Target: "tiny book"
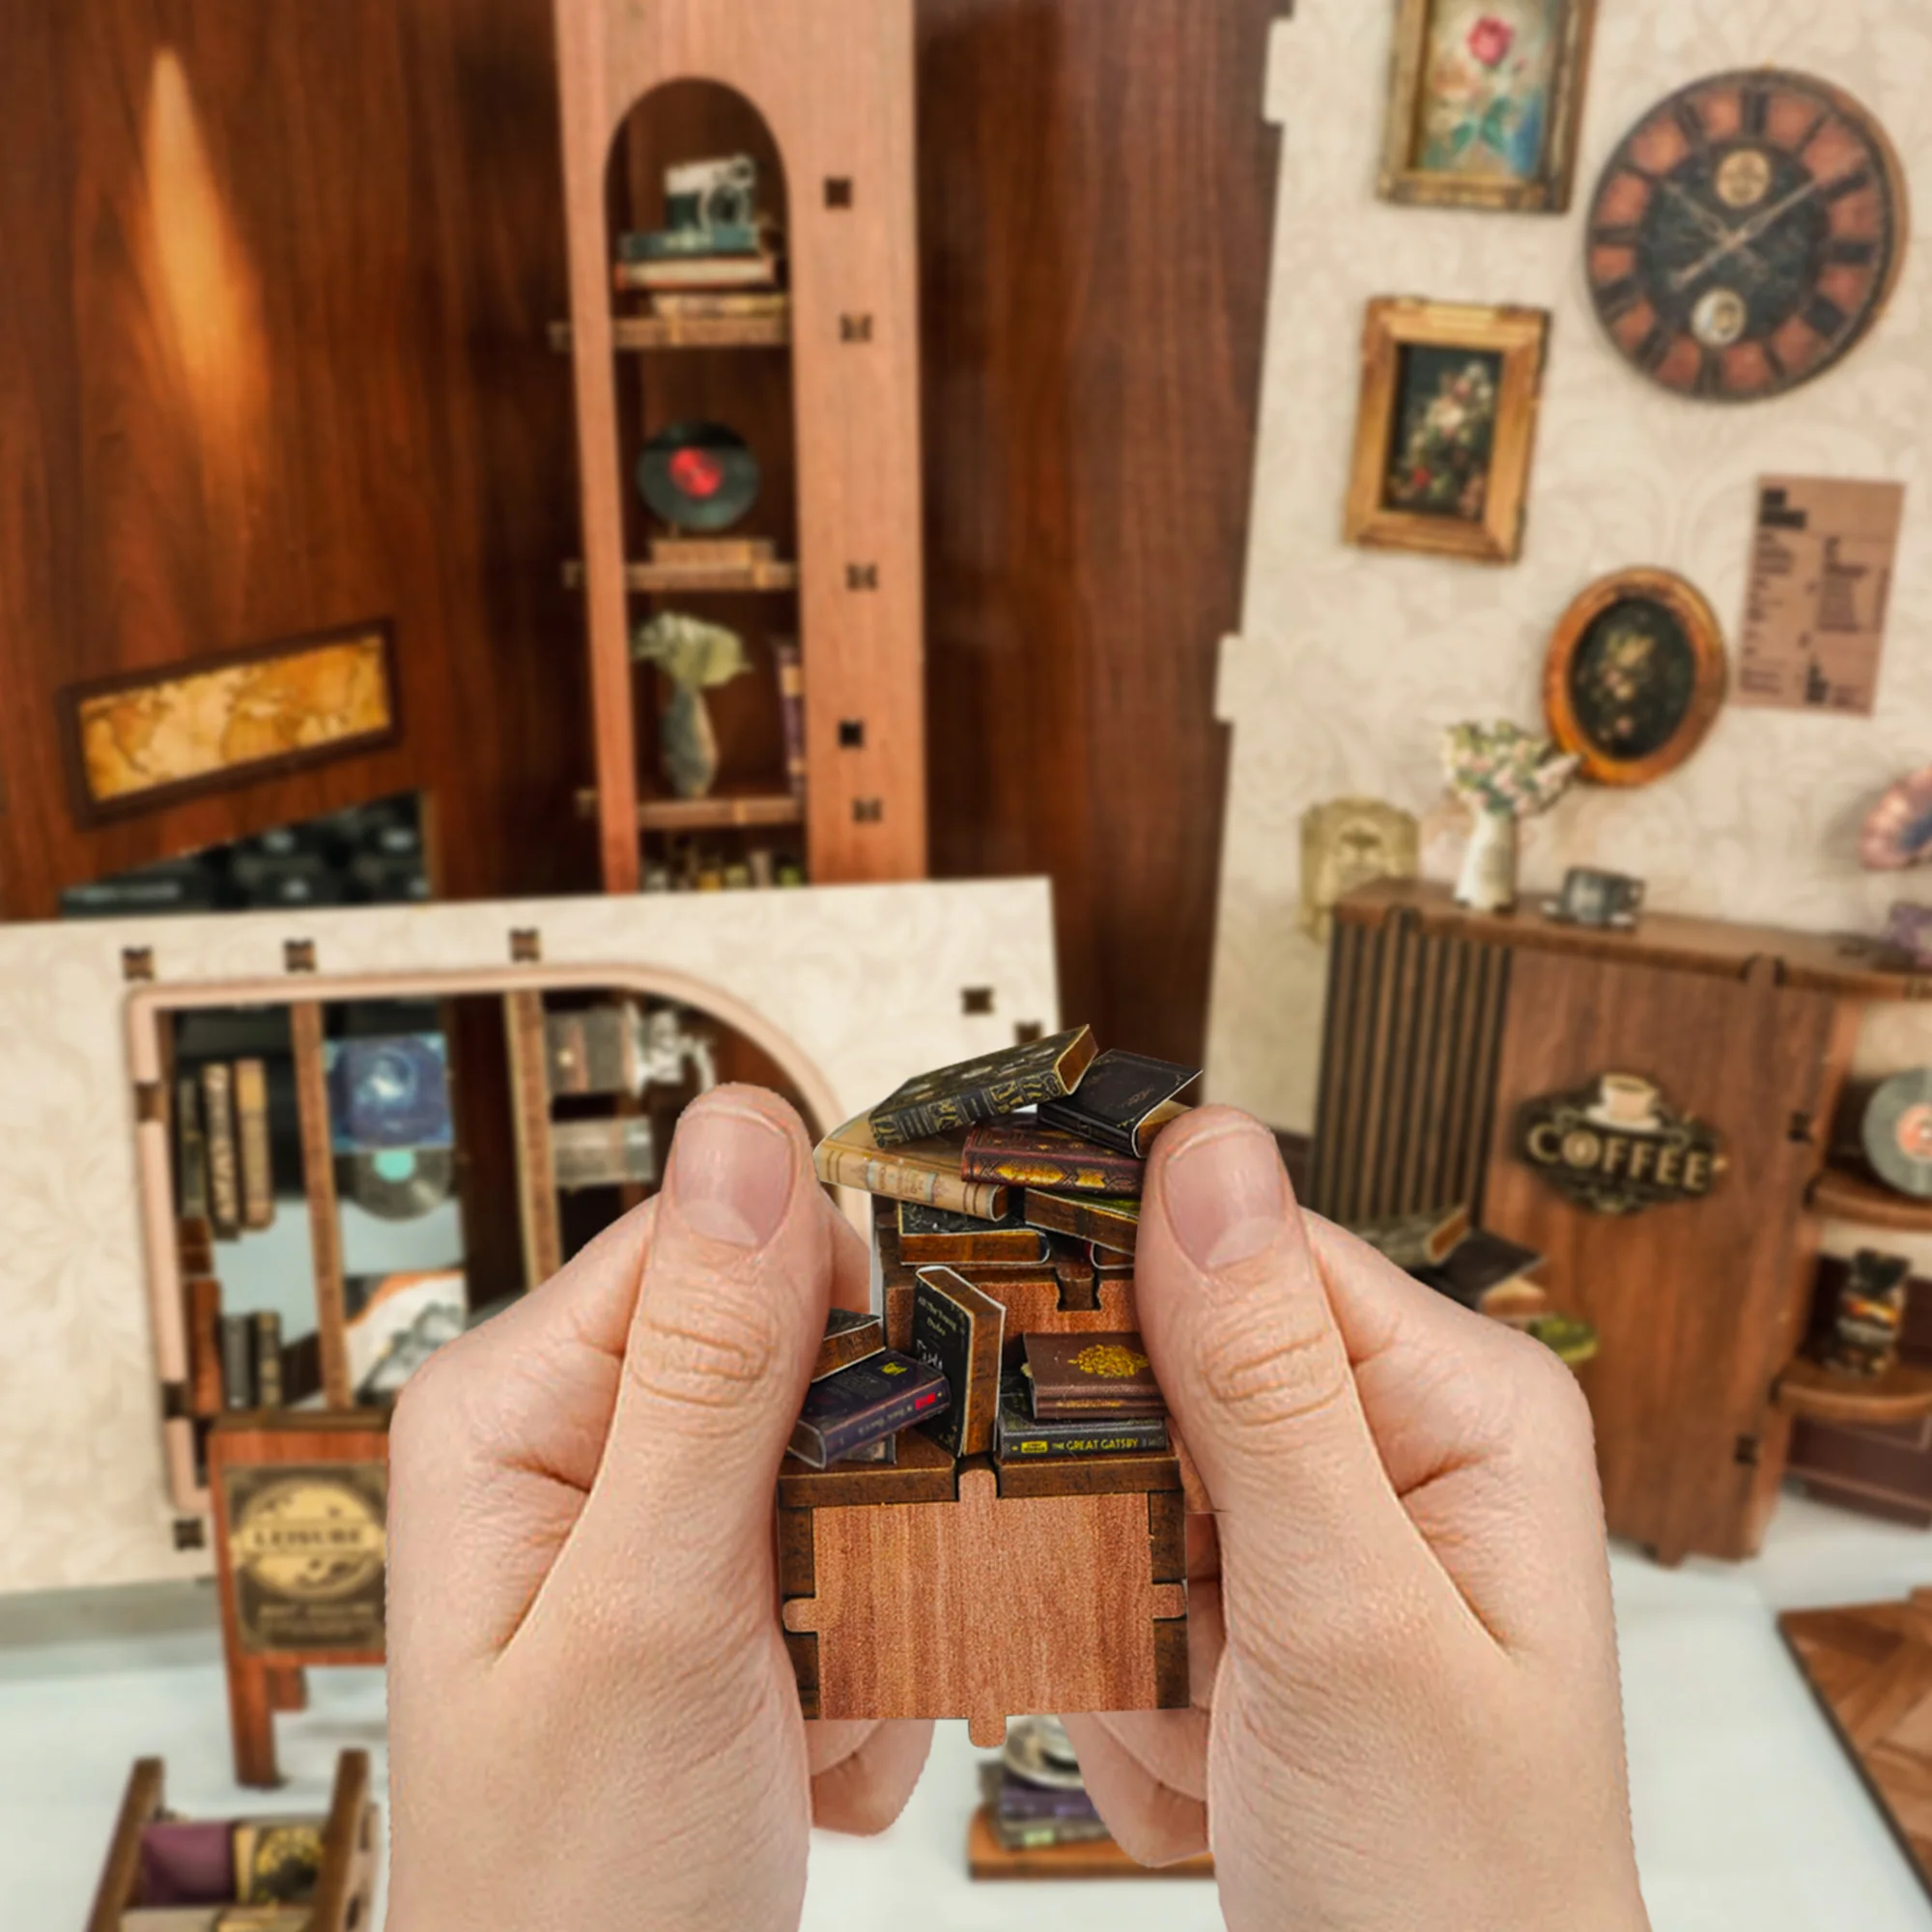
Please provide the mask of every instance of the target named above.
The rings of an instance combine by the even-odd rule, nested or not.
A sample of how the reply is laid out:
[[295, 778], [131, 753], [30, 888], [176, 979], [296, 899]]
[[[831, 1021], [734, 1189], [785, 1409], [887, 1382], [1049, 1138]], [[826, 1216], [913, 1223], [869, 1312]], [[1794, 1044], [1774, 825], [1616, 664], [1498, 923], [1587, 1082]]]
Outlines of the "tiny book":
[[1200, 1069], [1119, 1049], [1110, 1049], [1094, 1059], [1068, 1096], [1040, 1103], [1040, 1124], [1062, 1129], [1135, 1158], [1145, 1157], [1160, 1128], [1186, 1110], [1176, 1097], [1198, 1078]]
[[1050, 1236], [1026, 1226], [1022, 1202], [1014, 1197], [1003, 1218], [990, 1222], [914, 1202], [896, 1203], [896, 1225], [899, 1257], [905, 1264], [1036, 1264], [1047, 1261], [1051, 1252]]
[[1549, 1305], [1547, 1292], [1528, 1278], [1546, 1260], [1542, 1253], [1488, 1231], [1478, 1230], [1465, 1235], [1439, 1264], [1416, 1265], [1409, 1270], [1416, 1278], [1475, 1312], [1499, 1317], [1541, 1313]]
[[1169, 1447], [1165, 1415], [1083, 1417], [1042, 1420], [1033, 1416], [1027, 1378], [1009, 1375], [1003, 1383], [995, 1453], [1000, 1461], [1069, 1459], [1126, 1453], [1165, 1453]]
[[1347, 1231], [1377, 1250], [1399, 1266], [1409, 1271], [1442, 1264], [1470, 1232], [1471, 1222], [1468, 1208], [1463, 1206], [1348, 1225]]
[[252, 1317], [254, 1406], [267, 1409], [283, 1407], [285, 1400], [283, 1367], [281, 1316], [276, 1311], [256, 1311]]
[[889, 1350], [810, 1384], [789, 1444], [790, 1452], [812, 1468], [821, 1469], [904, 1428], [939, 1414], [951, 1402], [945, 1376], [922, 1362]]
[[1032, 1411], [1036, 1420], [1046, 1421], [1068, 1417], [1164, 1416], [1165, 1405], [1138, 1332], [1096, 1334], [1028, 1334], [1024, 1339], [1025, 1370], [1032, 1382]]
[[262, 1230], [271, 1225], [275, 1215], [267, 1070], [264, 1060], [244, 1057], [234, 1065], [234, 1096], [241, 1196], [241, 1223], [245, 1230]]
[[244, 1314], [224, 1314], [219, 1319], [219, 1331], [223, 1406], [229, 1410], [247, 1409], [255, 1406], [255, 1330], [250, 1317]]
[[224, 1062], [204, 1063], [200, 1070], [204, 1128], [207, 1144], [210, 1217], [218, 1237], [232, 1238], [242, 1231], [239, 1157], [234, 1111], [232, 1067]]
[[966, 1181], [961, 1171], [964, 1136], [961, 1131], [885, 1149], [876, 1144], [870, 1124], [863, 1116], [839, 1127], [820, 1142], [814, 1152], [815, 1175], [823, 1184], [847, 1186], [876, 1195], [930, 1206], [993, 1222], [1006, 1217], [1012, 1196], [1005, 1185]]
[[1023, 1208], [1030, 1226], [1081, 1238], [1096, 1247], [1131, 1257], [1135, 1249], [1141, 1202], [1137, 1197], [1059, 1194], [1042, 1189], [1027, 1189]]
[[877, 1146], [888, 1149], [990, 1120], [1069, 1093], [1094, 1058], [1095, 1048], [1091, 1030], [1085, 1026], [1017, 1045], [912, 1078], [875, 1108], [868, 1116]]
[[883, 1324], [878, 1316], [835, 1308], [830, 1313], [811, 1378], [813, 1382], [882, 1352], [886, 1347]]
[[1033, 1187], [1113, 1196], [1140, 1195], [1146, 1164], [1142, 1160], [1024, 1118], [979, 1124], [967, 1132], [961, 1169], [968, 1179], [1002, 1182], [1020, 1188]]
[[922, 1267], [914, 1294], [911, 1338], [913, 1355], [943, 1375], [952, 1399], [947, 1413], [925, 1424], [925, 1432], [955, 1456], [980, 1455], [991, 1448], [998, 1416], [1006, 1309], [1005, 1305], [948, 1267]]

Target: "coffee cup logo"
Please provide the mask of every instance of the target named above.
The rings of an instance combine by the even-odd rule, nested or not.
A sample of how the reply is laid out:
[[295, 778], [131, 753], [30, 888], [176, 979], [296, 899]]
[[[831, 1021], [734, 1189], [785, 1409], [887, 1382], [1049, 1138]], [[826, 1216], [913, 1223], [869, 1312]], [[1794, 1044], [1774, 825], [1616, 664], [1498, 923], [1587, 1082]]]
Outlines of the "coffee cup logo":
[[1527, 1101], [1519, 1113], [1516, 1139], [1518, 1155], [1566, 1197], [1594, 1212], [1624, 1216], [1656, 1206], [1699, 1199], [1708, 1194], [1724, 1165], [1714, 1129], [1673, 1110], [1655, 1082], [1634, 1073], [1610, 1070], [1581, 1090]]

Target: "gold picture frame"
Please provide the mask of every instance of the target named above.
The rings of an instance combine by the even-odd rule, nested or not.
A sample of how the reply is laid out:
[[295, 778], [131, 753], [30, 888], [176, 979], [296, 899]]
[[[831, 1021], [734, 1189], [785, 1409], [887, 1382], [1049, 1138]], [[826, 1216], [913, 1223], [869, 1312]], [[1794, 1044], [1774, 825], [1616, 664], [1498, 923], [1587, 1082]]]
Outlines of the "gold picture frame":
[[1579, 129], [1598, 0], [1399, 0], [1378, 191], [1386, 200], [1408, 205], [1559, 214], [1568, 211], [1574, 190]]
[[[1632, 788], [1653, 782], [1680, 767], [1702, 744], [1722, 706], [1729, 666], [1721, 625], [1707, 598], [1685, 579], [1660, 569], [1633, 567], [1592, 582], [1568, 608], [1553, 633], [1545, 666], [1544, 701], [1550, 731], [1560, 748], [1580, 757], [1579, 777], [1599, 784]], [[1604, 622], [1619, 611], [1629, 613], [1618, 660], [1619, 638]]]
[[1408, 298], [1378, 298], [1368, 306], [1362, 348], [1362, 390], [1345, 521], [1347, 542], [1502, 564], [1520, 555], [1536, 422], [1550, 318], [1547, 310], [1446, 303]]

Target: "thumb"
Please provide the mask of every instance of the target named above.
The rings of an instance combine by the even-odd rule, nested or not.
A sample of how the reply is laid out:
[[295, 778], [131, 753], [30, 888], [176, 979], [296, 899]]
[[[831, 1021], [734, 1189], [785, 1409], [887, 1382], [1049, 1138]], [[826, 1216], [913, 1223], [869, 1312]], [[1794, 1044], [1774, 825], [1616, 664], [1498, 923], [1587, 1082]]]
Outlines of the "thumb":
[[1413, 1528], [1389, 1482], [1360, 1404], [1350, 1360], [1272, 1135], [1252, 1118], [1230, 1109], [1208, 1106], [1161, 1135], [1151, 1161], [1136, 1255], [1136, 1294], [1143, 1330], [1160, 1383], [1213, 1500], [1222, 1542], [1231, 1641], [1243, 1596], [1276, 1623], [1281, 1605], [1335, 1601], [1345, 1567], [1362, 1580], [1411, 1565], [1418, 1589], [1427, 1570]]
[[774, 1483], [823, 1334], [835, 1269], [833, 1218], [811, 1174], [809, 1140], [794, 1110], [774, 1094], [743, 1086], [713, 1090], [685, 1111], [676, 1130], [605, 1453], [566, 1559], [603, 1595], [635, 1591], [661, 1603], [668, 1590], [706, 1604], [738, 1603], [765, 1614], [763, 1580], [770, 1564]]

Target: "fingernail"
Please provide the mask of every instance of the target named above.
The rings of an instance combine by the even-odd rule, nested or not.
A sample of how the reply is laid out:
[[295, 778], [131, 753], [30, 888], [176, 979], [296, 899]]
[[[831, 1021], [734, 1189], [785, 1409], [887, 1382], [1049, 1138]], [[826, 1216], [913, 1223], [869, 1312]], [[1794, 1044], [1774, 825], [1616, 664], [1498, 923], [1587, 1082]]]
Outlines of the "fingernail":
[[1170, 1225], [1183, 1252], [1198, 1267], [1211, 1272], [1264, 1250], [1280, 1233], [1285, 1204], [1281, 1159], [1273, 1138], [1257, 1125], [1243, 1124], [1201, 1136], [1179, 1151], [1165, 1168], [1164, 1195]]
[[759, 1247], [772, 1238], [784, 1215], [794, 1182], [792, 1149], [780, 1124], [754, 1109], [699, 1102], [682, 1117], [675, 1131], [670, 1165], [670, 1190], [677, 1214], [701, 1236], [743, 1248]]

